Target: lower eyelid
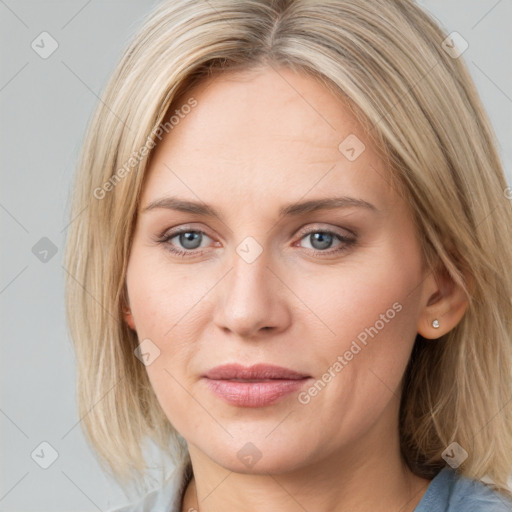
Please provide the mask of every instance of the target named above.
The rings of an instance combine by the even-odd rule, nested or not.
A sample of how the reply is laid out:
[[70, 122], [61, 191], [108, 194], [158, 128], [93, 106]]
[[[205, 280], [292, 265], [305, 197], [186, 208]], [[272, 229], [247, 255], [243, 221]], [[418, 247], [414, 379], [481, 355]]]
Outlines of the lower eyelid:
[[313, 230], [309, 232], [303, 234], [299, 238], [297, 245], [304, 239], [308, 237], [309, 235], [320, 232], [324, 234], [332, 235], [334, 238], [340, 242], [337, 246], [323, 250], [311, 248], [304, 248], [317, 253], [333, 254], [348, 248], [349, 246], [353, 245], [356, 241], [355, 237], [351, 237], [344, 235], [342, 235], [336, 232], [324, 230]]

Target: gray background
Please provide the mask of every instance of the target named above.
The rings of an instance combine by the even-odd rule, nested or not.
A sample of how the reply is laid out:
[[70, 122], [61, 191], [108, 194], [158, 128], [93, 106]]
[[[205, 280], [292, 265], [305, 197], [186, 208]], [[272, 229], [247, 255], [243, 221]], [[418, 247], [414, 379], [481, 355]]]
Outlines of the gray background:
[[[84, 131], [100, 94], [121, 52], [144, 17], [156, 2], [139, 0], [72, 0], [48, 1], [0, 0], [0, 110], [1, 171], [0, 204], [1, 245], [0, 290], [2, 336], [0, 424], [1, 439], [0, 511], [101, 511], [127, 502], [127, 498], [112, 480], [103, 474], [81, 433], [75, 400], [75, 362], [72, 347], [67, 335], [64, 314], [64, 272], [61, 260], [65, 241], [71, 179]], [[469, 47], [464, 55], [500, 141], [500, 150], [510, 185], [512, 174], [512, 4], [511, 0], [424, 0], [420, 1], [449, 32], [457, 31], [468, 41]], [[30, 455], [44, 441], [50, 443], [58, 453], [58, 459], [47, 469], [42, 469]], [[58, 43], [58, 49], [45, 60], [30, 46], [46, 30]], [[32, 250], [33, 246], [49, 250], [47, 255]], [[51, 48], [47, 38], [44, 49]]]

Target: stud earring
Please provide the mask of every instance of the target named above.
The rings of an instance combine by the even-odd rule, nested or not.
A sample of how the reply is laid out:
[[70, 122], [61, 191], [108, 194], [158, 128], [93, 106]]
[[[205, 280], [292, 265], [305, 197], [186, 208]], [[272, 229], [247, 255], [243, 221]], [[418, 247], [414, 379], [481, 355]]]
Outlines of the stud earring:
[[434, 319], [432, 323], [432, 327], [436, 329], [440, 327], [440, 323], [439, 323], [438, 319]]

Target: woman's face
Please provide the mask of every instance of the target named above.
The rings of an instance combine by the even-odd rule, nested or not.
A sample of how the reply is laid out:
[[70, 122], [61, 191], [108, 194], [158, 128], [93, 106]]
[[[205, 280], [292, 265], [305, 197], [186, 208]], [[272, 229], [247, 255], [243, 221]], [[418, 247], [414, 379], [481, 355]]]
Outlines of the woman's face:
[[[392, 184], [389, 173], [349, 109], [312, 78], [284, 69], [277, 71], [265, 67], [249, 73], [225, 73], [194, 88], [182, 103], [194, 97], [198, 104], [184, 110], [155, 151], [143, 191], [127, 274], [127, 286], [132, 316], [131, 325], [136, 329], [152, 386], [167, 417], [193, 450], [226, 468], [240, 472], [279, 472], [315, 463], [333, 455], [358, 456], [365, 450], [378, 454], [398, 435], [400, 384], [413, 345], [424, 300], [424, 270], [411, 212]], [[274, 365], [289, 371], [257, 367], [244, 371], [254, 365]], [[241, 365], [216, 371], [220, 365]]]

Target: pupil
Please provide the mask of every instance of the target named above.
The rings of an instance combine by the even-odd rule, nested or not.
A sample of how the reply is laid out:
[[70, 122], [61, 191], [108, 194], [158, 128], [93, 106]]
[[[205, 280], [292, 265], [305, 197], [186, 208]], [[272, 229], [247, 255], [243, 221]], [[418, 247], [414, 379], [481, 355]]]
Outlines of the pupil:
[[195, 232], [185, 232], [187, 233], [182, 233], [180, 236], [180, 242], [185, 248], [190, 249], [195, 249], [199, 246], [194, 245], [198, 238], [200, 241], [200, 234]]
[[325, 249], [329, 247], [332, 241], [332, 235], [326, 233], [318, 232], [320, 233], [315, 233], [311, 236], [313, 237], [312, 242], [312, 246], [316, 249]]

